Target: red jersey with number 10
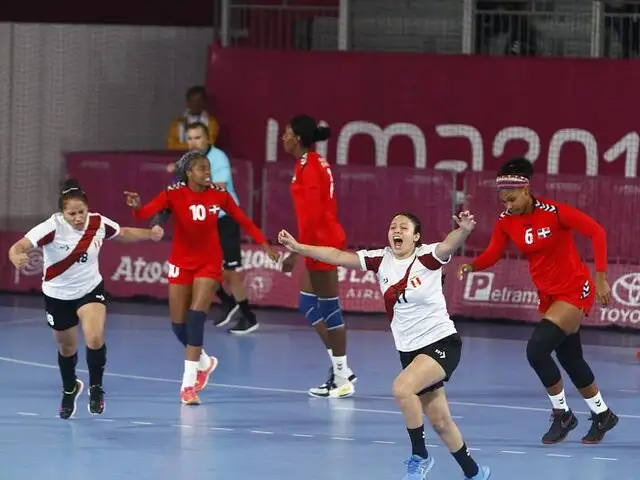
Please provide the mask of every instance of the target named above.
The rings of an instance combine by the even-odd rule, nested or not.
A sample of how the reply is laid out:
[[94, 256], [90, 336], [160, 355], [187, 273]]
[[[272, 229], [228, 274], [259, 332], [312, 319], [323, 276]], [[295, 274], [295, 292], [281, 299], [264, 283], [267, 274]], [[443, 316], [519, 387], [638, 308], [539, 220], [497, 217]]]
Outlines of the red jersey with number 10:
[[527, 259], [532, 280], [539, 292], [549, 295], [560, 295], [579, 288], [591, 277], [588, 267], [583, 263], [577, 250], [573, 236], [573, 231], [591, 238], [594, 251], [596, 272], [605, 272], [607, 267], [607, 247], [605, 230], [593, 219], [581, 211], [563, 203], [538, 199], [534, 199], [534, 210], [530, 213], [519, 215], [512, 215], [507, 212], [501, 214], [496, 224], [489, 244], [486, 250], [472, 262], [474, 270], [481, 270], [492, 267], [501, 257], [510, 238]]
[[298, 228], [298, 234], [300, 242], [313, 245], [326, 246], [333, 246], [337, 248], [343, 248], [346, 241], [346, 235], [338, 219], [337, 206], [334, 185], [334, 181], [330, 166], [327, 161], [315, 152], [308, 152], [298, 160], [291, 186], [291, 190]]
[[221, 210], [237, 221], [240, 226], [256, 243], [261, 244], [266, 242], [265, 236], [235, 202], [233, 198], [225, 189], [212, 185], [201, 192], [196, 192], [190, 189], [182, 182], [170, 186], [147, 204], [133, 211], [136, 219], [147, 219], [166, 209], [172, 211], [174, 222], [172, 246], [169, 262], [174, 265], [185, 270], [195, 270], [207, 265], [218, 265], [222, 268], [223, 256], [218, 233], [218, 216]]

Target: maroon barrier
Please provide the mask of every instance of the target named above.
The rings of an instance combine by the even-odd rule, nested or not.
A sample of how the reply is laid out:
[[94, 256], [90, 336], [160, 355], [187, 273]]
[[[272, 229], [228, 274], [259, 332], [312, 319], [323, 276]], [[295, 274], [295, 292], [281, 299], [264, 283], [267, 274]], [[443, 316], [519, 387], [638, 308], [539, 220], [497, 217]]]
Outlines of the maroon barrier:
[[[474, 317], [506, 318], [528, 322], [540, 320], [536, 308], [538, 299], [530, 281], [526, 262], [521, 260], [503, 260], [488, 271], [474, 273], [463, 281], [457, 280], [453, 274], [457, 265], [469, 259], [463, 257], [455, 259], [445, 270], [451, 273], [444, 284], [450, 313]], [[101, 270], [107, 290], [112, 296], [123, 298], [147, 296], [159, 299], [167, 299], [168, 242], [128, 244], [106, 241], [101, 254]], [[244, 244], [242, 253], [246, 284], [251, 303], [256, 305], [292, 308], [297, 307], [301, 271], [298, 267], [293, 274], [282, 274], [281, 266], [272, 263], [259, 247]], [[640, 268], [612, 265], [609, 272], [613, 301], [608, 308], [595, 307], [584, 324], [601, 327], [615, 325], [627, 328], [640, 328]], [[383, 305], [375, 274], [341, 267], [339, 271], [341, 301], [344, 309], [353, 312], [383, 312]], [[40, 249], [31, 249], [29, 266], [17, 271], [4, 255], [0, 261], [0, 290], [15, 292], [39, 291], [42, 272], [42, 255]], [[22, 235], [13, 233], [0, 233], [0, 251], [5, 251]], [[381, 315], [380, 320], [385, 321], [386, 317]]]

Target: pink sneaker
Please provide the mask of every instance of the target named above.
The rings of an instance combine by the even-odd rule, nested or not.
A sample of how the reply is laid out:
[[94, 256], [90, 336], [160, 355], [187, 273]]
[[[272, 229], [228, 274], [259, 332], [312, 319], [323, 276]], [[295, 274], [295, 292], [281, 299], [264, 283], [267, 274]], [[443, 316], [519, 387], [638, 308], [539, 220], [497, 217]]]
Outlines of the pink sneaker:
[[215, 356], [210, 356], [211, 362], [209, 368], [206, 370], [198, 370], [196, 382], [195, 387], [195, 391], [198, 393], [202, 391], [206, 386], [209, 380], [210, 376], [217, 367], [218, 365], [218, 360]]

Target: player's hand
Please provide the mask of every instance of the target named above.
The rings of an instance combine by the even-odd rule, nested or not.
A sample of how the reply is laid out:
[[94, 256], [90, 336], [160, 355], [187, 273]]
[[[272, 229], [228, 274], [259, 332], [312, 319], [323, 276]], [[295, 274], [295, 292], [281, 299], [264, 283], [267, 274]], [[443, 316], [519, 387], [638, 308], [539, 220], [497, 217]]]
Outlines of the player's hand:
[[10, 260], [15, 267], [16, 269], [20, 269], [29, 264], [29, 256], [25, 253], [19, 253], [21, 254], [10, 255]]
[[474, 216], [468, 211], [464, 211], [457, 215], [452, 216], [454, 221], [455, 221], [459, 228], [468, 233], [470, 233], [475, 229], [476, 223]]
[[280, 254], [273, 249], [268, 243], [264, 243], [266, 244], [263, 244], [263, 247], [269, 257], [273, 262], [277, 264], [280, 258]]
[[611, 290], [608, 282], [605, 275], [602, 273], [596, 273], [595, 278], [595, 282], [596, 298], [602, 306], [606, 306], [610, 303], [611, 299]]
[[136, 209], [140, 207], [141, 203], [139, 194], [132, 192], [125, 191], [124, 194], [126, 198], [126, 202], [127, 206], [132, 207], [130, 208]]
[[164, 230], [161, 226], [157, 225], [151, 228], [151, 240], [156, 242], [161, 240], [164, 236]]
[[278, 242], [290, 251], [295, 253], [299, 244], [293, 236], [287, 231], [283, 229], [279, 232], [278, 237]]
[[458, 269], [458, 276], [461, 281], [468, 273], [474, 272], [473, 271], [473, 266], [470, 264], [462, 264]]
[[167, 165], [166, 168], [167, 173], [173, 174], [176, 170], [177, 168], [175, 163], [171, 163]]

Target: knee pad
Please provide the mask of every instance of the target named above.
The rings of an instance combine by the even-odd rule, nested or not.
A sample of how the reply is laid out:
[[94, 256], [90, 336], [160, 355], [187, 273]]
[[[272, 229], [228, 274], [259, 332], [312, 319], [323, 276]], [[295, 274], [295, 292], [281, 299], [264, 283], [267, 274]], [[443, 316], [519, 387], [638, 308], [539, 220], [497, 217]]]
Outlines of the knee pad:
[[187, 332], [187, 328], [186, 324], [182, 323], [172, 323], [172, 329], [175, 335], [180, 342], [186, 347], [188, 339]]
[[543, 319], [536, 327], [530, 339], [527, 344], [527, 358], [530, 365], [536, 372], [545, 387], [548, 388], [558, 383], [561, 379], [561, 374], [556, 364], [550, 355], [566, 337], [566, 334], [550, 320]]
[[207, 316], [206, 312], [192, 310], [188, 310], [187, 315], [186, 330], [187, 328], [187, 343], [189, 346], [202, 347], [204, 335], [204, 327]]
[[557, 359], [560, 364], [567, 373], [575, 387], [579, 389], [585, 388], [594, 383], [595, 377], [590, 367], [584, 359], [583, 354], [581, 341], [579, 331], [578, 333], [567, 336], [564, 342], [561, 343], [556, 350]]
[[300, 292], [299, 301], [299, 311], [302, 313], [312, 326], [313, 326], [322, 321], [323, 319], [319, 309], [318, 299], [316, 295], [304, 292]]
[[333, 298], [319, 298], [318, 301], [320, 313], [324, 321], [327, 326], [328, 330], [334, 330], [344, 325], [342, 313], [338, 296]]

